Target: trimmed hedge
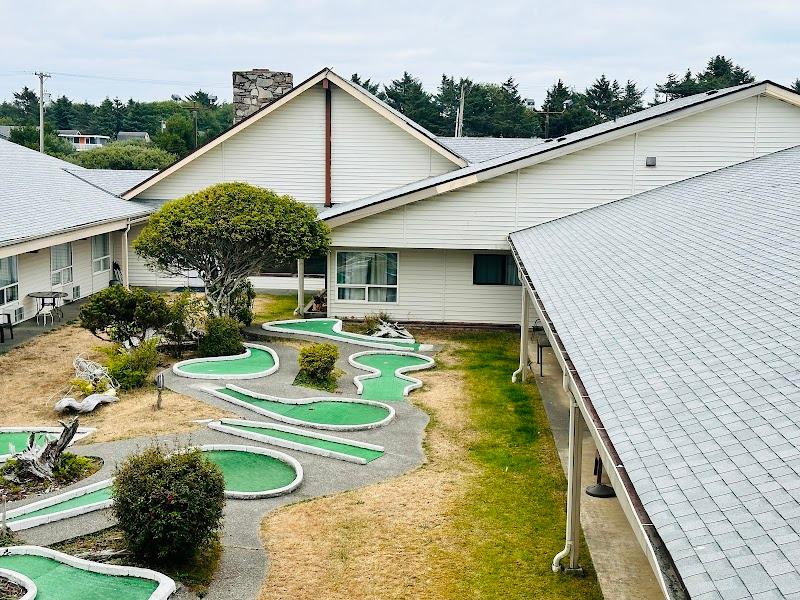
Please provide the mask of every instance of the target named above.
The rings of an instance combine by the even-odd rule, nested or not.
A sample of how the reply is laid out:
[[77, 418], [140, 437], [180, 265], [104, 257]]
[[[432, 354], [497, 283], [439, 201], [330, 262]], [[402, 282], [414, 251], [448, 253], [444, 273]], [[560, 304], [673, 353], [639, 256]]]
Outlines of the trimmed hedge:
[[209, 318], [206, 323], [206, 333], [199, 343], [199, 350], [200, 356], [205, 357], [227, 356], [232, 355], [241, 354], [244, 350], [240, 323], [235, 318], [229, 317], [216, 317], [214, 318]]
[[304, 347], [301, 349], [298, 360], [300, 368], [300, 372], [306, 375], [310, 380], [323, 381], [331, 377], [334, 370], [336, 361], [339, 356], [338, 348], [334, 344], [326, 343], [316, 343]]

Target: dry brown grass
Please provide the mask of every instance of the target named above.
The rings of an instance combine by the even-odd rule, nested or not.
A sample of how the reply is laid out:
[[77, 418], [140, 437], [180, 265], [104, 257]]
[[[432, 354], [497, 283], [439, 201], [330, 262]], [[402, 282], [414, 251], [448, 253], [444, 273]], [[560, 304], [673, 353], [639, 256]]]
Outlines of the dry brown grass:
[[[52, 408], [56, 400], [53, 396], [68, 383], [73, 376], [72, 361], [77, 354], [84, 353], [91, 359], [98, 360], [102, 355], [97, 348], [108, 344], [99, 340], [88, 332], [72, 324], [38, 337], [0, 357], [0, 402], [3, 408], [0, 418], [0, 426], [57, 425], [58, 415]], [[189, 431], [200, 427], [194, 419], [217, 418], [228, 414], [204, 403], [167, 390], [164, 394], [162, 411], [154, 411], [155, 391], [152, 387], [128, 392], [121, 392], [119, 403], [99, 408], [95, 413], [81, 416], [81, 425], [99, 428], [86, 442], [102, 442], [140, 436], [148, 436]]]
[[421, 374], [426, 386], [410, 398], [431, 415], [432, 421], [425, 444], [427, 457], [425, 465], [409, 474], [365, 488], [288, 507], [267, 517], [262, 524], [262, 536], [271, 560], [269, 575], [260, 594], [260, 600], [293, 599], [437, 598], [439, 593], [433, 587], [443, 550], [454, 543], [450, 534], [451, 508], [461, 500], [468, 478], [477, 475], [476, 469], [467, 458], [467, 448], [475, 434], [468, 421], [463, 378], [459, 371], [451, 370], [453, 344], [441, 338], [433, 341], [446, 345], [437, 356], [439, 369]]

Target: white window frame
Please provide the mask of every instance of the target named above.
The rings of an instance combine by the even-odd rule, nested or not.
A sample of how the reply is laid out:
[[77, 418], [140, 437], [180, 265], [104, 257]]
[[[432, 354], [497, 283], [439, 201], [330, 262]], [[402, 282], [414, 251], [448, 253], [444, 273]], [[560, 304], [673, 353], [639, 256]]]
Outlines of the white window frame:
[[[7, 306], [19, 302], [19, 265], [17, 255], [8, 257], [14, 264], [14, 271], [16, 274], [16, 281], [7, 285], [0, 287], [0, 306]], [[7, 300], [8, 295], [6, 291], [12, 288], [16, 288], [16, 298], [13, 300]], [[6, 259], [0, 259], [1, 261]]]
[[[351, 249], [344, 249], [335, 251], [333, 270], [333, 276], [336, 290], [335, 301], [341, 303], [374, 304], [398, 304], [400, 300], [400, 252], [393, 250]], [[338, 255], [341, 253], [360, 253], [374, 253], [395, 254], [397, 258], [396, 260], [397, 270], [397, 281], [395, 285], [379, 284], [338, 284]], [[394, 288], [396, 291], [395, 301], [369, 301], [369, 288]], [[364, 300], [347, 299], [339, 299], [338, 292], [339, 288], [346, 289], [365, 289], [365, 296]]]
[[[111, 238], [110, 233], [104, 233], [92, 237], [91, 241], [92, 259], [92, 270], [94, 275], [105, 273], [110, 271], [112, 262], [111, 259]], [[95, 247], [94, 242], [95, 238], [100, 238], [104, 236], [107, 240], [108, 254], [100, 256], [95, 256]]]
[[[70, 261], [68, 266], [63, 267], [59, 269], [53, 269], [52, 260], [52, 248], [56, 246], [51, 247], [51, 287], [61, 287], [72, 284], [74, 281], [74, 256], [72, 242], [66, 242], [66, 243], [56, 245], [59, 246], [68, 245]], [[64, 279], [64, 275], [68, 270], [70, 275], [69, 281]], [[53, 281], [56, 274], [58, 275], [58, 282]]]

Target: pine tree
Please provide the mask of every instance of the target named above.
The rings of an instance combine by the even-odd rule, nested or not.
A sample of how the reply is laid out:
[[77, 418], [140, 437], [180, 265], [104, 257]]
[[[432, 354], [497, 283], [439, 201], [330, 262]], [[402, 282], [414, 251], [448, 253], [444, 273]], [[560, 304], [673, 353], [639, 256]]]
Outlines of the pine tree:
[[792, 89], [796, 92], [800, 93], [800, 78], [799, 78], [795, 80], [791, 86], [791, 90]]
[[747, 70], [722, 55], [717, 55], [709, 60], [704, 70], [694, 75], [688, 68], [683, 79], [679, 80], [673, 73], [669, 75], [666, 82], [656, 86], [656, 94], [664, 94], [666, 101], [708, 91], [755, 82], [754, 76]]
[[31, 124], [38, 123], [39, 100], [37, 94], [26, 86], [20, 91], [13, 94], [14, 99], [13, 104], [15, 108], [20, 112], [20, 118], [24, 121], [19, 124]]
[[351, 81], [365, 89], [369, 93], [383, 100], [385, 99], [385, 94], [380, 91], [380, 85], [378, 82], [374, 82], [369, 78], [362, 80], [356, 72], [351, 75]]
[[634, 113], [643, 109], [642, 99], [646, 90], [638, 88], [637, 84], [631, 80], [628, 80], [619, 98], [618, 105], [618, 116], [622, 116]]
[[55, 100], [47, 112], [49, 120], [52, 121], [57, 129], [72, 129], [73, 109], [73, 103], [65, 96], [63, 95]]
[[392, 81], [389, 86], [385, 86], [386, 101], [391, 107], [407, 116], [423, 127], [437, 133], [443, 130], [443, 122], [430, 94], [424, 90], [420, 81], [405, 71], [402, 78]]

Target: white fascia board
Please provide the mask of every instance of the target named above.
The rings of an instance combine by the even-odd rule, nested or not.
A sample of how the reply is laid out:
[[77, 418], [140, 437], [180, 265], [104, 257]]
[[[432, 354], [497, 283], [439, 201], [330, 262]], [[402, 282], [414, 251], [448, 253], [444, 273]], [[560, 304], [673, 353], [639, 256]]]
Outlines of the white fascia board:
[[128, 226], [128, 218], [88, 226], [71, 229], [67, 231], [41, 236], [0, 247], [0, 259], [8, 257], [36, 251], [60, 244], [79, 240], [124, 229]]

